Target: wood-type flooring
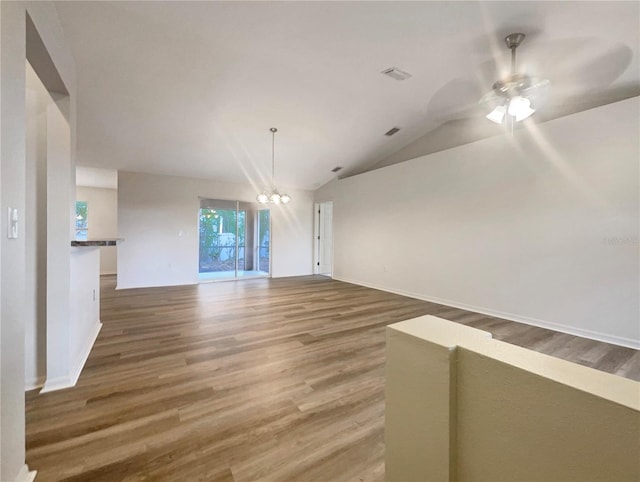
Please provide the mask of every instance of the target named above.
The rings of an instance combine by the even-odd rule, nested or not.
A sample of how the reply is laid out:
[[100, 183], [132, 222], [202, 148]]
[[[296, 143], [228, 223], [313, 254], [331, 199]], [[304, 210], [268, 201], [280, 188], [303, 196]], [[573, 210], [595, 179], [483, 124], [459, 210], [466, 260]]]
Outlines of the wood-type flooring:
[[260, 279], [189, 286], [115, 291], [115, 277], [102, 279], [102, 321], [104, 325], [75, 388], [44, 394], [33, 391], [26, 393], [26, 432], [27, 462], [31, 470], [38, 470], [37, 482], [60, 480], [96, 482], [137, 481], [380, 481], [384, 479], [384, 325], [418, 316], [430, 314], [492, 332], [495, 338], [640, 381], [640, 354], [636, 351], [337, 281], [318, 276], [277, 279]]

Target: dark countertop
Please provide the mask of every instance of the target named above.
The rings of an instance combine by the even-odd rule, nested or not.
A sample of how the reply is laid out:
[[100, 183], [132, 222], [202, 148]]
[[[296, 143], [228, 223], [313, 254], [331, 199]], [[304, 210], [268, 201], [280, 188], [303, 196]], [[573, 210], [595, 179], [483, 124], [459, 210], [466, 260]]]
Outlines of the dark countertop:
[[124, 239], [120, 238], [108, 238], [110, 239], [86, 240], [82, 241], [78, 240], [71, 240], [71, 247], [96, 247], [111, 246], [115, 246]]

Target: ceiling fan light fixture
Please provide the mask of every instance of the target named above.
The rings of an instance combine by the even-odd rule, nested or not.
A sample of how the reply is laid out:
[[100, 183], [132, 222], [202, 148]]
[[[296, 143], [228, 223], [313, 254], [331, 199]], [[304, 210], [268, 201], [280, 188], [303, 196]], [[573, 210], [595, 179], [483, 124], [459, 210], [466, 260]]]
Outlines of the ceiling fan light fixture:
[[524, 97], [520, 96], [516, 96], [510, 100], [509, 104], [508, 113], [513, 116], [514, 116], [516, 121], [521, 121], [527, 118], [532, 115], [535, 111], [535, 109], [531, 108], [531, 104], [530, 100]]
[[502, 124], [504, 118], [507, 111], [506, 107], [503, 105], [497, 105], [490, 113], [486, 115], [486, 118], [493, 122], [497, 124]]
[[506, 121], [513, 131], [513, 123], [523, 121], [537, 111], [531, 105], [530, 97], [537, 98], [534, 90], [546, 87], [550, 84], [548, 80], [532, 77], [516, 71], [516, 50], [525, 38], [523, 33], [512, 33], [505, 38], [506, 45], [511, 51], [511, 70], [509, 76], [495, 82], [491, 91], [483, 96], [479, 103], [490, 105], [494, 109], [485, 117], [498, 125]]

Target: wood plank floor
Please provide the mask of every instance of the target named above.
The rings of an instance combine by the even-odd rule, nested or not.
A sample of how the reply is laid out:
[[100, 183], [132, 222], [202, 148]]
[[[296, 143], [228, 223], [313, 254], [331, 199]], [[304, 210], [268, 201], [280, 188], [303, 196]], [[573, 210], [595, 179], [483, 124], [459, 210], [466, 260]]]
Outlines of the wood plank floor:
[[103, 278], [102, 319], [104, 325], [76, 388], [40, 395], [35, 390], [26, 394], [28, 467], [39, 471], [37, 481], [67, 480], [74, 481], [254, 481], [258, 480], [351, 481], [376, 481], [384, 479], [384, 325], [429, 313], [492, 332], [495, 338], [640, 381], [640, 352], [310, 275], [298, 278], [249, 280], [193, 286], [115, 291], [114, 277]]

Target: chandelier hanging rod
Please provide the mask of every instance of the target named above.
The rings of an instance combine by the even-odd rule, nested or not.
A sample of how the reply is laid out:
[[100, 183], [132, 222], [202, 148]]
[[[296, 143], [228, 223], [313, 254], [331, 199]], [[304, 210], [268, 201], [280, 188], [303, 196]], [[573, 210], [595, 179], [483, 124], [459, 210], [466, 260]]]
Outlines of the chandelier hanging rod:
[[261, 204], [286, 204], [292, 199], [287, 193], [280, 194], [277, 189], [275, 182], [275, 133], [279, 130], [273, 126], [270, 130], [272, 134], [272, 161], [271, 182], [270, 195], [265, 191], [260, 192], [256, 199]]
[[272, 134], [272, 175], [271, 180], [272, 188], [275, 188], [275, 133], [277, 132], [277, 128], [273, 127], [270, 130]]

